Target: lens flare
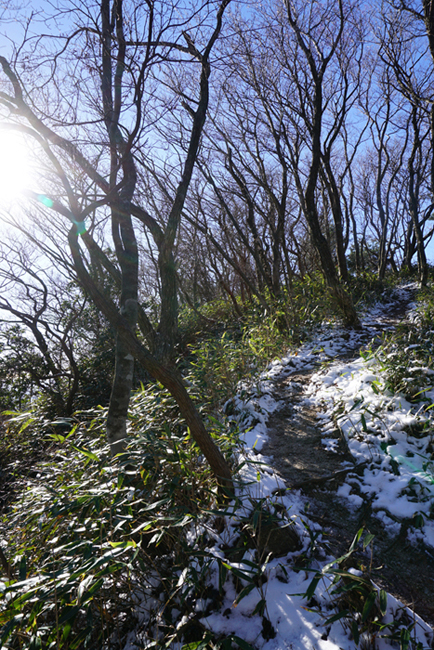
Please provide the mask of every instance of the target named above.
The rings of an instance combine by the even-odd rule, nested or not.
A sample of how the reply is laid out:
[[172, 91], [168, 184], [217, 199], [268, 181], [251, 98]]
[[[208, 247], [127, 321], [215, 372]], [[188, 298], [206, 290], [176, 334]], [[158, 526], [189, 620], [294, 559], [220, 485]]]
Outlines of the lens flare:
[[29, 148], [26, 144], [23, 136], [18, 132], [1, 128], [0, 131], [0, 205], [4, 208], [10, 208], [13, 203], [20, 199], [26, 190], [31, 189], [34, 185], [35, 171], [31, 162], [31, 152]]
[[53, 207], [54, 203], [50, 198], [45, 195], [41, 194], [40, 193], [37, 197], [37, 200], [44, 205], [49, 208]]

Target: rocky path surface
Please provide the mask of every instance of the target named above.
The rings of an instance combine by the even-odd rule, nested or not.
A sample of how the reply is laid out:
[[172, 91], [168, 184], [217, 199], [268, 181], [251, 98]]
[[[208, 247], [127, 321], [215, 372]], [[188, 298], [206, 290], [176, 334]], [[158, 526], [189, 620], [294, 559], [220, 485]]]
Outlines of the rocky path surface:
[[[308, 518], [320, 524], [323, 531], [323, 540], [333, 556], [338, 557], [347, 551], [356, 533], [361, 527], [376, 536], [368, 551], [354, 557], [368, 569], [374, 582], [410, 607], [426, 621], [434, 626], [434, 553], [432, 548], [409, 544], [405, 520], [401, 525], [399, 533], [392, 534], [372, 513], [370, 500], [364, 500], [360, 507], [351, 506], [345, 498], [337, 495], [337, 490], [349, 470], [363, 473], [363, 467], [356, 464], [343, 437], [337, 428], [332, 434], [336, 441], [333, 452], [325, 449], [322, 443], [323, 433], [318, 417], [322, 412], [305, 401], [306, 390], [314, 370], [306, 369], [284, 377], [276, 378], [275, 397], [284, 402], [284, 407], [272, 414], [268, 421], [268, 439], [260, 453], [272, 458], [272, 465], [283, 478], [289, 488], [298, 489], [305, 495]], [[412, 296], [408, 293], [406, 298], [394, 303], [382, 318], [378, 320], [376, 336], [380, 339], [383, 330], [393, 328], [404, 319]], [[372, 340], [373, 328], [361, 333], [356, 347], [337, 352], [336, 357], [340, 360], [348, 360], [359, 355], [360, 346]]]

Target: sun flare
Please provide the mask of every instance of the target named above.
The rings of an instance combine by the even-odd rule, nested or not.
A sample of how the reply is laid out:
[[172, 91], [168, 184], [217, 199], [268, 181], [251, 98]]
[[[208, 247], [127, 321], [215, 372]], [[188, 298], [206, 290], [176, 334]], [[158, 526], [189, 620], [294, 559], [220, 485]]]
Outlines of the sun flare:
[[23, 195], [26, 190], [33, 189], [35, 178], [35, 171], [32, 162], [32, 157], [31, 152], [22, 135], [12, 130], [0, 129], [0, 206], [4, 208], [10, 208], [14, 202], [18, 201]]

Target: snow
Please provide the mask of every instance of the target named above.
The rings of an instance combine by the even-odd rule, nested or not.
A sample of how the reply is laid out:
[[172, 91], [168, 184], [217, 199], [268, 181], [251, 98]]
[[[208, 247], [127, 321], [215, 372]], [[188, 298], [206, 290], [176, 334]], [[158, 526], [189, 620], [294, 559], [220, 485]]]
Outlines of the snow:
[[[381, 520], [384, 513], [403, 519], [423, 514], [423, 525], [417, 536], [428, 546], [433, 546], [434, 534], [434, 521], [429, 518], [434, 496], [434, 465], [427, 450], [430, 439], [428, 435], [418, 439], [408, 435], [409, 427], [422, 426], [429, 421], [430, 413], [425, 404], [412, 404], [402, 395], [386, 391], [381, 362], [374, 356], [370, 358], [361, 357], [350, 362], [335, 362], [313, 374], [307, 393], [311, 402], [324, 409], [321, 418], [324, 434], [324, 441], [327, 445], [328, 427], [336, 422], [346, 438], [350, 452], [358, 462], [368, 461], [372, 466], [366, 468], [362, 476], [348, 474], [345, 480], [351, 483], [351, 489], [358, 482], [358, 492], [372, 498], [372, 506]], [[430, 402], [434, 397], [434, 389], [425, 386], [421, 391]], [[344, 496], [346, 489], [342, 486], [339, 494]], [[420, 371], [421, 365], [409, 369]], [[413, 349], [419, 346], [411, 345], [406, 350]], [[420, 498], [415, 499], [415, 491]]]
[[[344, 353], [356, 350], [370, 337], [376, 336], [383, 327], [384, 310], [377, 306], [365, 314], [362, 331], [349, 332], [330, 325], [325, 327], [315, 342], [307, 343], [274, 362], [259, 376], [255, 384], [240, 383], [238, 394], [231, 400], [235, 419], [241, 430], [240, 472], [241, 486], [238, 492], [238, 505], [226, 517], [226, 527], [221, 534], [213, 533], [214, 545], [210, 547], [209, 584], [218, 587], [218, 562], [224, 562], [230, 569], [224, 587], [223, 601], [212, 611], [206, 612], [209, 603], [197, 600], [192, 612], [213, 637], [234, 635], [232, 647], [238, 647], [236, 637], [259, 650], [355, 650], [357, 646], [345, 618], [326, 624], [325, 620], [338, 612], [332, 587], [334, 560], [320, 551], [307, 570], [296, 568], [295, 559], [303, 554], [309, 555], [311, 536], [316, 534], [321, 544], [321, 531], [317, 523], [310, 521], [305, 511], [306, 500], [299, 491], [288, 491], [283, 480], [271, 467], [272, 460], [260, 454], [267, 437], [267, 420], [283, 404], [272, 395], [276, 380], [307, 368], [316, 369], [306, 390], [305, 402], [322, 408], [317, 424], [323, 428], [324, 447], [334, 450], [335, 441], [329, 436], [338, 423], [356, 463], [367, 463], [363, 472], [348, 472], [336, 494], [351, 508], [359, 508], [365, 498], [372, 499], [372, 507], [378, 518], [393, 535], [399, 533], [401, 521], [422, 513], [423, 520], [420, 528], [409, 527], [408, 542], [415, 543], [421, 541], [434, 548], [434, 521], [429, 517], [434, 495], [434, 470], [425, 464], [427, 440], [414, 438], [405, 433], [410, 425], [419, 425], [428, 420], [432, 412], [408, 402], [403, 396], [389, 394], [384, 389], [384, 379], [381, 365], [375, 357], [338, 360]], [[232, 561], [224, 550], [239, 533], [240, 522], [246, 521], [259, 501], [271, 512], [277, 504], [285, 522], [296, 527], [303, 548], [282, 556], [262, 559], [261, 580], [251, 581], [260, 563], [253, 549], [248, 549], [241, 560]], [[389, 594], [387, 598], [387, 612], [383, 620], [390, 623], [404, 612], [402, 629], [413, 622], [412, 638], [424, 648], [432, 647], [433, 629]], [[133, 633], [124, 650], [147, 646], [152, 641]], [[320, 577], [313, 602], [304, 596], [316, 572]], [[379, 650], [391, 649], [393, 641], [377, 636], [376, 643]], [[143, 605], [149, 595], [142, 597], [143, 619], [149, 618], [149, 606]], [[434, 400], [434, 388], [425, 386], [425, 397]], [[253, 584], [251, 591], [241, 598], [240, 588]], [[187, 569], [180, 577], [180, 589], [188, 579]], [[243, 574], [237, 587], [232, 569]], [[168, 647], [178, 650], [182, 644], [174, 642]]]

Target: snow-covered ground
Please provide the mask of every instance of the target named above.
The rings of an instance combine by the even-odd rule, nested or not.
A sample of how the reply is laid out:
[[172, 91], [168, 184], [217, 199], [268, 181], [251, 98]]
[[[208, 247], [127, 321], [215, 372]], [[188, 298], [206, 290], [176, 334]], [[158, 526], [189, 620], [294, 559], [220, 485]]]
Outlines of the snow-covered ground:
[[[399, 527], [402, 518], [413, 518], [415, 525], [409, 527], [410, 542], [419, 539], [434, 547], [434, 522], [431, 518], [434, 499], [434, 470], [427, 460], [429, 436], [408, 436], [411, 427], [418, 431], [432, 414], [425, 401], [422, 406], [409, 403], [404, 397], [385, 392], [382, 366], [375, 356], [358, 357], [350, 361], [339, 359], [346, 352], [354, 351], [384, 328], [385, 307], [372, 309], [365, 316], [362, 331], [350, 333], [335, 326], [325, 327], [317, 339], [271, 364], [255, 384], [243, 385], [231, 403], [245, 443], [239, 459], [242, 466], [238, 503], [227, 511], [223, 527], [205, 526], [204, 530], [212, 540], [207, 550], [207, 561], [195, 559], [193, 542], [191, 566], [179, 576], [180, 594], [199, 573], [217, 593], [223, 582], [223, 600], [199, 599], [192, 603], [190, 615], [179, 620], [178, 629], [192, 616], [208, 632], [211, 645], [191, 644], [183, 646], [191, 650], [213, 646], [213, 641], [224, 636], [231, 639], [224, 648], [251, 648], [267, 650], [353, 650], [357, 647], [384, 649], [392, 647], [425, 649], [433, 647], [433, 631], [428, 625], [391, 596], [381, 592], [355, 569], [348, 569], [341, 582], [337, 582], [338, 564], [321, 550], [321, 528], [306, 516], [305, 499], [300, 492], [287, 490], [283, 481], [272, 469], [272, 460], [260, 454], [267, 437], [267, 421], [271, 413], [283, 405], [273, 395], [276, 380], [308, 368], [314, 372], [303, 399], [323, 409], [319, 425], [324, 429], [324, 446], [333, 450], [334, 440], [328, 432], [338, 424], [357, 463], [367, 463], [362, 474], [348, 473], [337, 494], [351, 507], [359, 505], [364, 497], [373, 498], [372, 507], [385, 525]], [[249, 544], [244, 540], [260, 540], [261, 519], [267, 516], [298, 532], [300, 547], [289, 551], [262, 553], [260, 542]], [[124, 650], [151, 647], [151, 639], [134, 633]], [[365, 590], [364, 606], [344, 599], [350, 587], [358, 586]], [[245, 544], [244, 554], [234, 557], [231, 548], [240, 544], [240, 538]], [[428, 383], [425, 392], [428, 401], [434, 399], [434, 389]], [[174, 642], [166, 646], [178, 649], [182, 645]], [[375, 612], [383, 627], [373, 621]], [[412, 287], [402, 288], [402, 298]], [[338, 613], [346, 609], [348, 613], [339, 619]], [[142, 599], [144, 611], [150, 606]], [[426, 368], [427, 379], [432, 372]]]

